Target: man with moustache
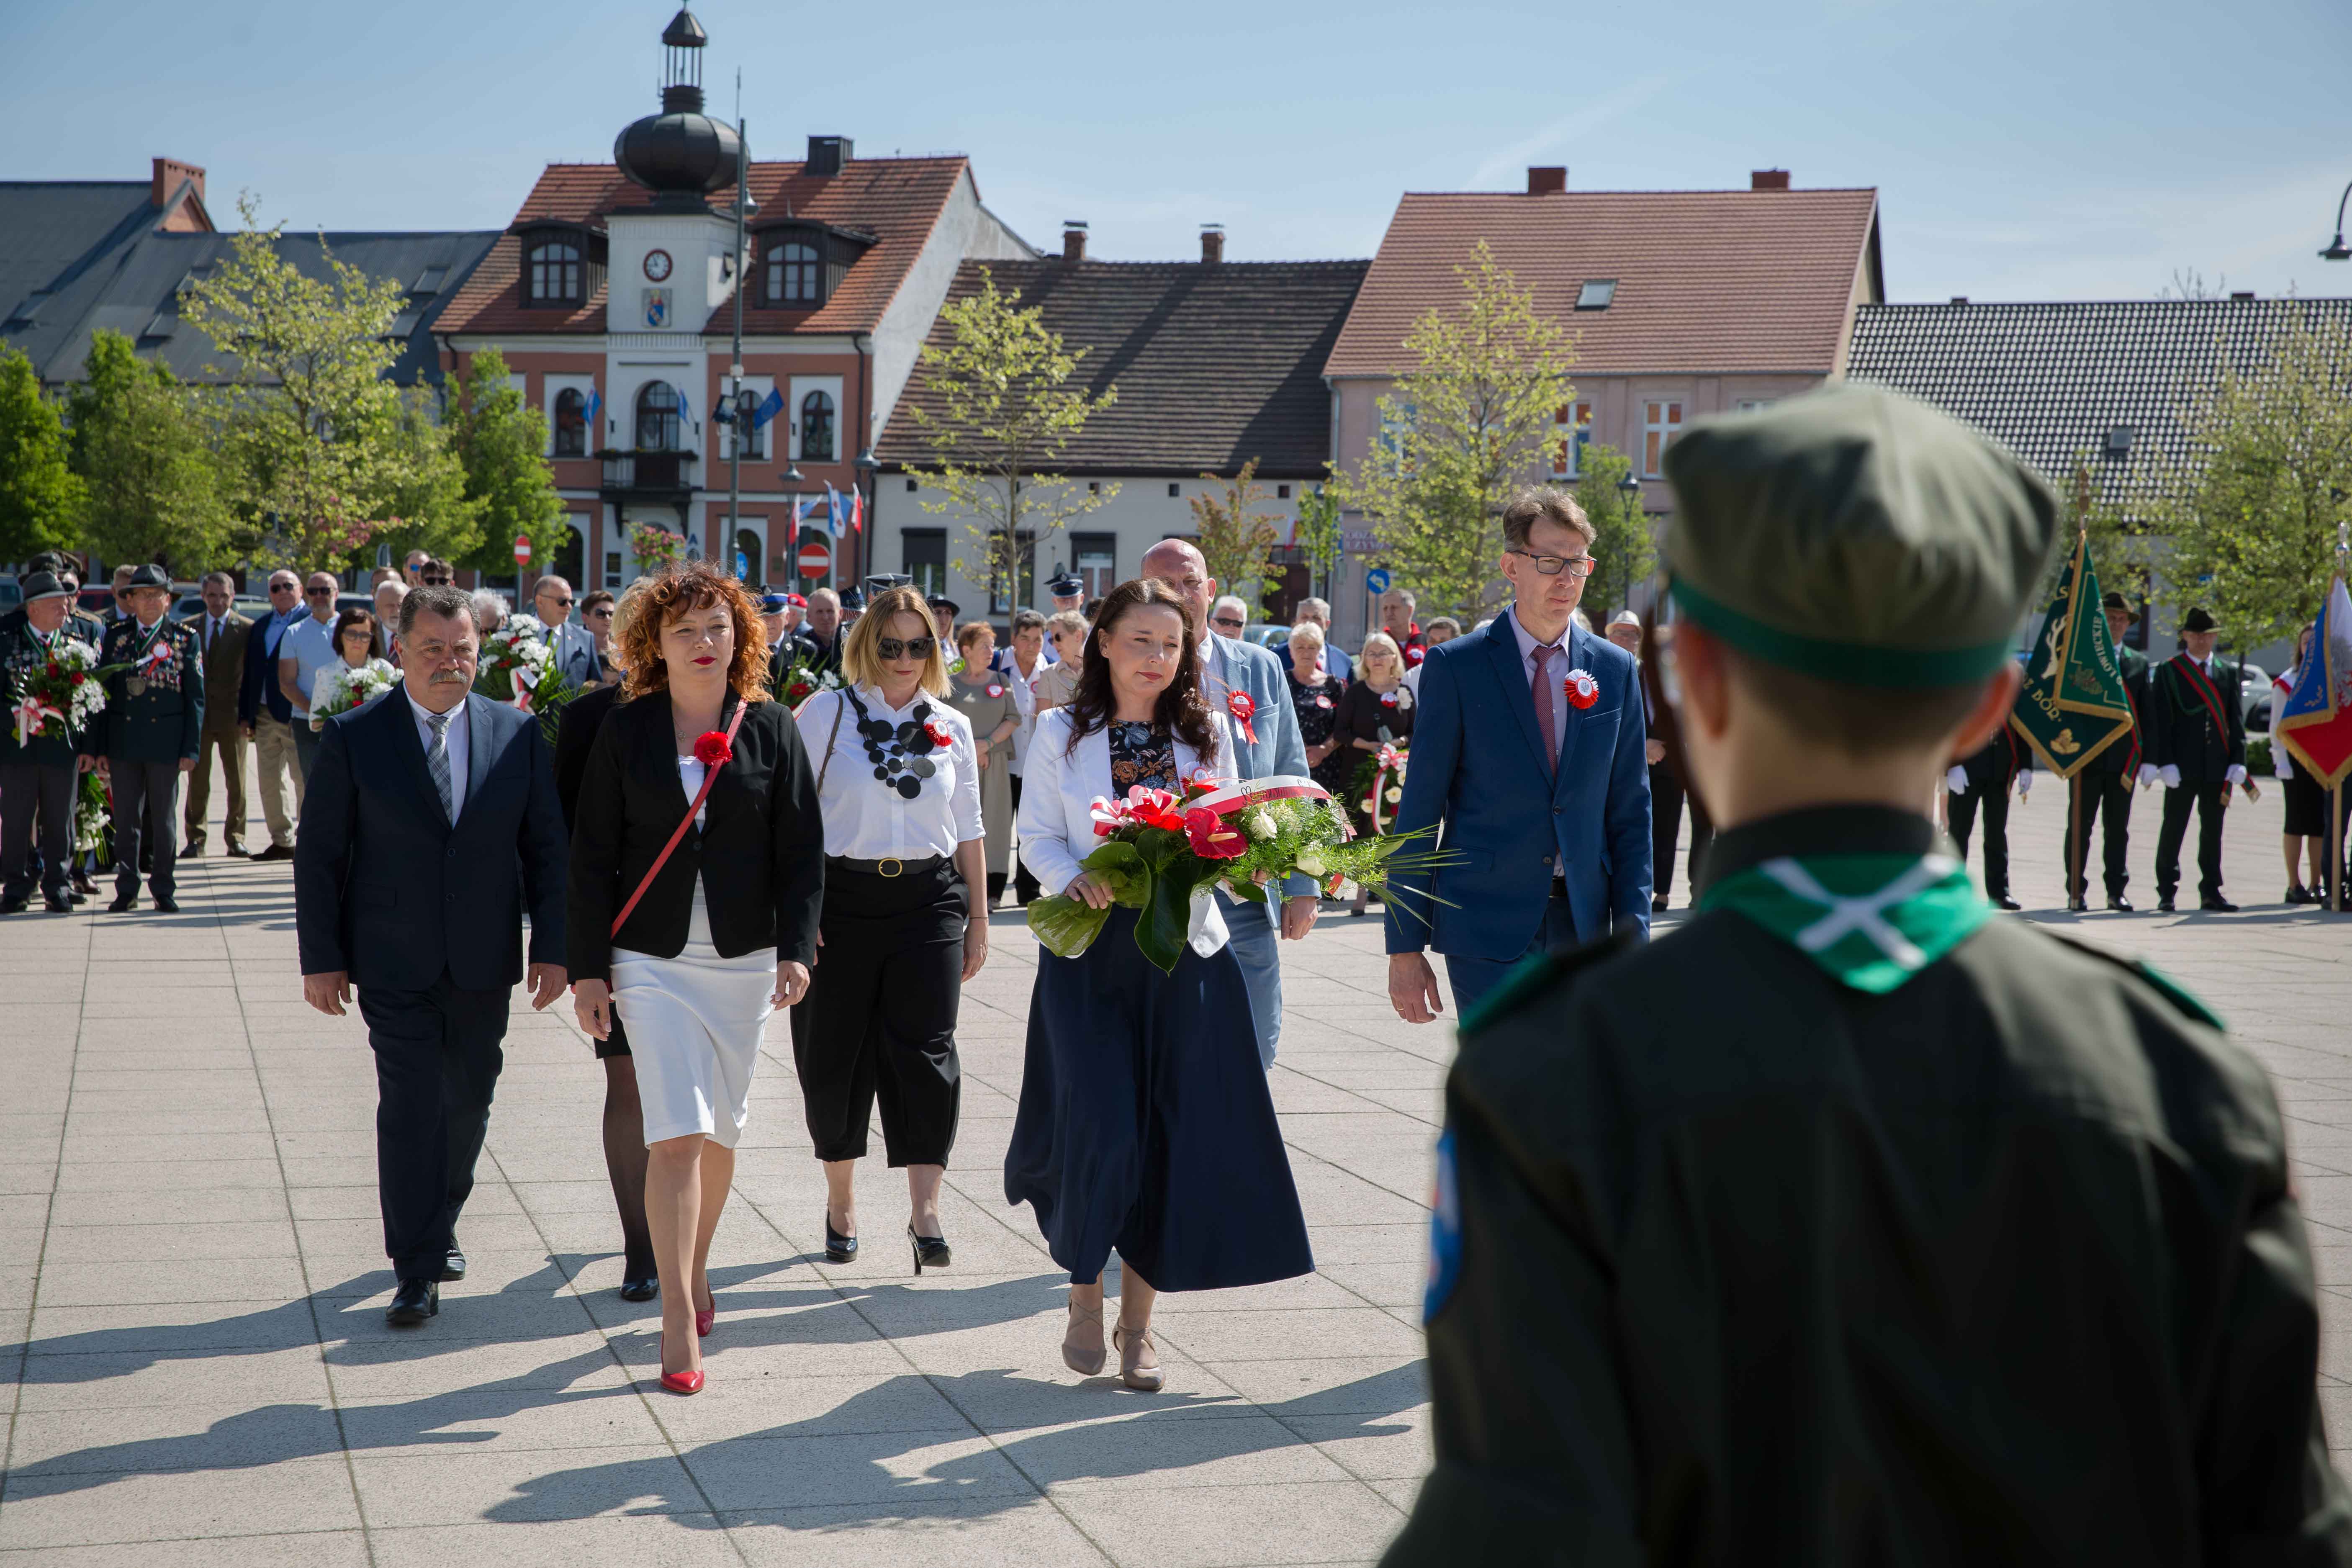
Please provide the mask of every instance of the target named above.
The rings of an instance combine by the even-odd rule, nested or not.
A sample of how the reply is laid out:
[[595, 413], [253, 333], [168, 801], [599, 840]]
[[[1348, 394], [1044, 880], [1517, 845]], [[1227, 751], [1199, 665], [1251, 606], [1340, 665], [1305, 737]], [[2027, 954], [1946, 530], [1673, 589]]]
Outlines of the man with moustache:
[[294, 860], [303, 998], [325, 1015], [342, 1016], [355, 987], [376, 1063], [380, 1099], [375, 1126], [383, 1242], [398, 1279], [386, 1323], [414, 1328], [437, 1313], [440, 1281], [463, 1279], [467, 1267], [453, 1229], [469, 1194], [502, 1056], [511, 987], [526, 976], [520, 917], [530, 916], [529, 978], [533, 1006], [541, 1010], [563, 993], [565, 836], [549, 756], [535, 716], [470, 693], [480, 654], [468, 596], [450, 587], [414, 589], [401, 605], [404, 683], [383, 697], [328, 720], [320, 732]]

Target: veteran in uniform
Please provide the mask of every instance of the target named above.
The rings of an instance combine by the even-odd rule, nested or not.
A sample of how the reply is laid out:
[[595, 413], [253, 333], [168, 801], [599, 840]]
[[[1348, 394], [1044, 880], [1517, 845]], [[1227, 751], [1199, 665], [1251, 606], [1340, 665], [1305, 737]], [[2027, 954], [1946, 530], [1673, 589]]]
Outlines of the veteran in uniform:
[[1946, 783], [1950, 798], [1947, 805], [1948, 831], [1963, 862], [1972, 831], [1980, 815], [1983, 829], [1981, 843], [1983, 887], [1989, 900], [2002, 910], [2016, 911], [2021, 907], [2010, 894], [2007, 820], [2012, 788], [2021, 802], [2029, 792], [2032, 776], [2031, 746], [2006, 722], [1984, 745], [1948, 769]]
[[2110, 589], [2102, 595], [2102, 607], [2134, 719], [2132, 736], [2108, 745], [2076, 774], [2082, 797], [2079, 828], [2083, 842], [2079, 849], [2063, 838], [2070, 912], [2086, 911], [2092, 827], [2103, 822], [2102, 863], [2107, 910], [2130, 913], [2134, 908], [2126, 897], [2129, 818], [2135, 783], [2146, 784], [2157, 775], [2146, 760], [2146, 700], [2149, 665], [2146, 655], [2122, 641], [2137, 617], [2122, 593]]
[[2352, 1563], [2352, 1501], [2329, 1461], [2316, 1388], [2319, 1318], [2306, 1229], [2289, 1183], [2281, 1116], [2263, 1069], [2197, 1001], [2163, 976], [1991, 910], [1922, 812], [1949, 757], [1977, 749], [2002, 722], [2021, 680], [2011, 637], [2052, 553], [2058, 508], [2042, 480], [1946, 415], [1877, 388], [1832, 387], [1735, 419], [1696, 421], [1665, 453], [1677, 520], [1663, 548], [1679, 621], [1671, 651], [1684, 754], [1717, 824], [1696, 915], [1646, 947], [1625, 937], [1533, 961], [1465, 1018], [1441, 1141], [1426, 1317], [1436, 1462], [1388, 1564], [2063, 1564]]
[[2222, 838], [2229, 788], [2239, 785], [2253, 795], [2245, 763], [2245, 740], [2237, 666], [2213, 657], [2218, 624], [2205, 609], [2192, 606], [2181, 620], [2182, 652], [2150, 671], [2144, 713], [2147, 722], [2147, 761], [2166, 788], [2155, 861], [2159, 912], [2173, 912], [2180, 872], [2180, 853], [2192, 809], [2197, 816], [2200, 909], [2231, 913], [2238, 908], [2222, 895]]
[[142, 844], [152, 851], [150, 889], [157, 910], [174, 912], [178, 788], [182, 775], [194, 771], [199, 748], [205, 693], [195, 633], [187, 626], [164, 619], [171, 599], [170, 579], [161, 565], [136, 567], [123, 595], [131, 615], [109, 626], [100, 650], [100, 666], [124, 666], [106, 678], [107, 705], [97, 713], [80, 744], [110, 786], [117, 893], [109, 912], [128, 912], [135, 908]]
[[16, 708], [27, 696], [26, 678], [47, 665], [53, 644], [73, 636], [68, 612], [72, 595], [54, 572], [36, 571], [22, 579], [23, 605], [0, 616], [0, 915], [26, 910], [35, 881], [33, 856], [37, 818], [40, 881], [46, 910], [58, 914], [71, 911], [69, 877], [78, 763], [73, 739], [61, 722], [45, 721], [39, 731], [19, 741]]

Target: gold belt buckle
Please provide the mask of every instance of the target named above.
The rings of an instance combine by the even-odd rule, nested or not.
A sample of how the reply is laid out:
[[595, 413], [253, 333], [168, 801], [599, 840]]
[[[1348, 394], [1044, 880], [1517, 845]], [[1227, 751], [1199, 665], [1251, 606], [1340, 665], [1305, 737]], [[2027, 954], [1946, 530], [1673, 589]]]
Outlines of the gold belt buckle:
[[877, 873], [886, 878], [897, 878], [903, 873], [903, 861], [897, 858], [883, 858], [877, 862]]

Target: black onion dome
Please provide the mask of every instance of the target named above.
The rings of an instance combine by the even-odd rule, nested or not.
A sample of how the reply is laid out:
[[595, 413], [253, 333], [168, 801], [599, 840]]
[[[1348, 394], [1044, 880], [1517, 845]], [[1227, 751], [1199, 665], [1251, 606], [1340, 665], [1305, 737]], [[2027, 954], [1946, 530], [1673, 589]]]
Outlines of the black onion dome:
[[699, 113], [698, 107], [645, 117], [622, 131], [614, 144], [614, 162], [630, 180], [653, 193], [705, 196], [733, 183], [741, 150], [735, 128]]

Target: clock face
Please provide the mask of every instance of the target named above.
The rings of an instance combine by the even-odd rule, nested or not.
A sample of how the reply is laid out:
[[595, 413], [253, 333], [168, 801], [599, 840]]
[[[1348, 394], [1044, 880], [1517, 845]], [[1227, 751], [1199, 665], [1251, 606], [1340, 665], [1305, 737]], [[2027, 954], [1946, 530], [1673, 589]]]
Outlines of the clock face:
[[646, 276], [651, 280], [660, 281], [669, 277], [672, 268], [672, 259], [667, 251], [658, 248], [647, 252], [643, 264]]

